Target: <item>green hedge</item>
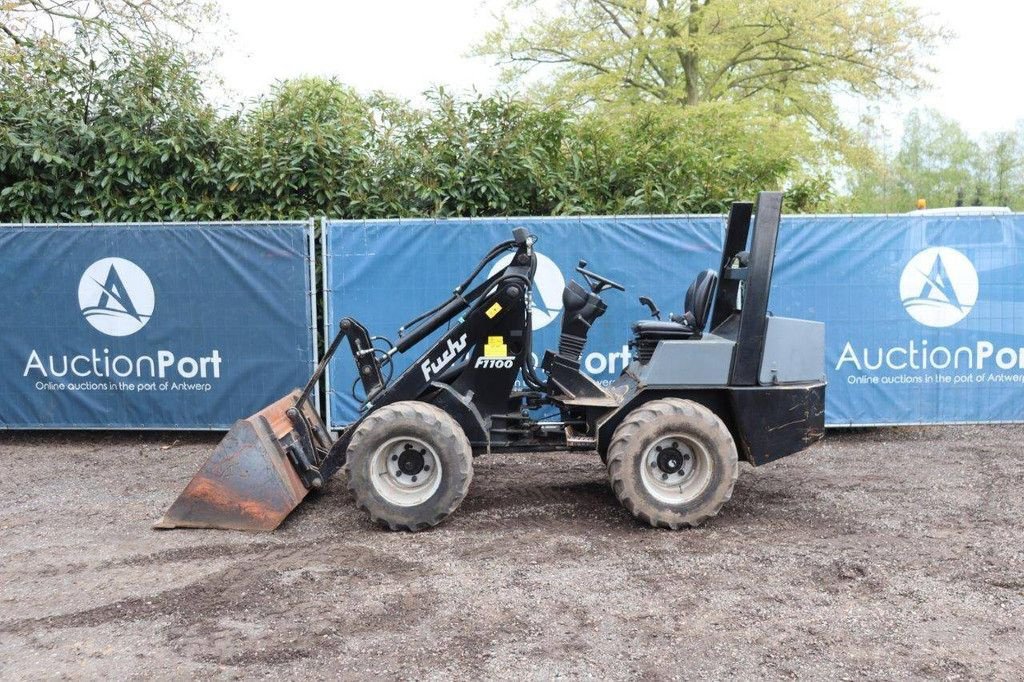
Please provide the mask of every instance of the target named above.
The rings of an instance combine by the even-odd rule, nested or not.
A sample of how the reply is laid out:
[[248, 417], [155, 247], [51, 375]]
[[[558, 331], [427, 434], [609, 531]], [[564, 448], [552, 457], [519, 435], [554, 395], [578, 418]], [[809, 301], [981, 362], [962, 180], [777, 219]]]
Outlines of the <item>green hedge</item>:
[[[305, 79], [281, 83], [265, 98], [225, 113], [210, 103], [196, 69], [174, 52], [151, 48], [132, 53], [113, 53], [100, 64], [80, 59], [64, 48], [42, 45], [0, 65], [0, 221], [103, 221], [303, 218], [312, 215], [352, 218], [451, 216], [719, 212], [734, 198], [751, 198], [757, 190], [778, 188], [800, 168], [789, 151], [791, 139], [784, 122], [761, 117], [737, 105], [715, 105], [678, 109], [662, 105], [624, 109], [599, 106], [582, 113], [506, 96], [455, 98], [441, 90], [430, 93], [426, 107], [415, 107], [380, 94], [364, 97], [333, 80]], [[827, 188], [808, 184], [792, 187], [797, 209], [810, 207]]]

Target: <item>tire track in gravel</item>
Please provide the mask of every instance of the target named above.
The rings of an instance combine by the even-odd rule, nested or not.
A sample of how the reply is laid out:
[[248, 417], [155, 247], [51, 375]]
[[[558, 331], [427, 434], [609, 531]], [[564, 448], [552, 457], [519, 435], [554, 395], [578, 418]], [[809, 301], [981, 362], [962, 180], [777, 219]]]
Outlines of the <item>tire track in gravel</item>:
[[[244, 560], [184, 586], [141, 597], [131, 597], [94, 607], [59, 615], [16, 619], [0, 622], [0, 633], [24, 634], [39, 630], [78, 628], [170, 617], [186, 625], [192, 625], [206, 618], [215, 617], [240, 607], [265, 612], [285, 611], [290, 603], [307, 599], [305, 593], [296, 595], [284, 577], [288, 571], [309, 571], [310, 543], [302, 542], [260, 550], [249, 546], [238, 549], [249, 551], [230, 552], [226, 555], [259, 557], [259, 561]], [[318, 560], [340, 567], [322, 571], [346, 579], [367, 580], [379, 575], [395, 576], [410, 573], [419, 568], [420, 564], [371, 550], [364, 546], [335, 546], [325, 547]], [[148, 556], [133, 558], [145, 565], [153, 556]]]
[[[70, 439], [70, 448], [53, 437], [0, 434], [0, 451], [16, 463], [0, 484], [0, 495], [12, 503], [0, 518], [1, 593], [0, 677], [67, 677], [410, 678], [757, 678], [796, 676], [810, 679], [940, 677], [1016, 679], [1024, 663], [1019, 644], [1024, 620], [1024, 507], [1018, 489], [1024, 480], [1024, 426], [865, 430], [831, 434], [815, 451], [741, 474], [732, 502], [701, 528], [676, 533], [646, 528], [617, 505], [596, 454], [542, 453], [480, 457], [470, 494], [459, 511], [437, 529], [413, 535], [383, 532], [356, 510], [340, 476], [301, 506], [275, 534], [155, 533], [148, 526], [211, 450], [214, 439], [196, 439], [167, 453], [157, 446], [179, 436], [156, 437], [143, 460], [135, 436]], [[62, 472], [61, 480], [35, 487], [25, 464], [44, 457]], [[125, 477], [145, 482], [149, 490], [121, 494]]]

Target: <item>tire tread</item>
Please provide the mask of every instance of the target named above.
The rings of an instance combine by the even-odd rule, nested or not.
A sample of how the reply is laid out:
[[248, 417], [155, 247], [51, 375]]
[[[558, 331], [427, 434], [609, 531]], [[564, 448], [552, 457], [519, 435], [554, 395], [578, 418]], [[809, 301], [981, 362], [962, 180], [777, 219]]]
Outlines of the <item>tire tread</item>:
[[398, 418], [419, 421], [429, 426], [438, 439], [438, 447], [457, 456], [446, 459], [445, 466], [450, 467], [455, 464], [454, 488], [456, 493], [448, 499], [447, 504], [427, 517], [410, 521], [403, 521], [389, 518], [378, 510], [371, 490], [358, 484], [350, 470], [347, 479], [347, 486], [353, 495], [357, 508], [367, 513], [373, 523], [387, 527], [393, 531], [407, 531], [414, 532], [435, 526], [452, 514], [460, 505], [468, 492], [473, 477], [472, 450], [468, 440], [462, 430], [450, 415], [434, 405], [418, 401], [401, 401], [380, 408], [369, 415], [357, 428], [348, 446], [347, 470], [352, 466], [354, 457], [358, 458], [366, 447], [364, 443]]
[[[693, 401], [677, 398], [660, 398], [646, 403], [634, 409], [616, 429], [612, 437], [607, 453], [607, 471], [613, 492], [624, 508], [640, 520], [652, 526], [676, 530], [686, 527], [694, 527], [717, 515], [723, 506], [731, 497], [739, 471], [734, 440], [723, 422], [709, 409]], [[658, 418], [671, 418], [676, 416], [698, 423], [712, 435], [718, 446], [724, 446], [728, 452], [731, 468], [725, 489], [711, 501], [711, 505], [689, 518], [681, 519], [660, 510], [643, 498], [639, 491], [631, 491], [624, 474], [625, 468], [631, 465], [629, 445], [645, 425]]]

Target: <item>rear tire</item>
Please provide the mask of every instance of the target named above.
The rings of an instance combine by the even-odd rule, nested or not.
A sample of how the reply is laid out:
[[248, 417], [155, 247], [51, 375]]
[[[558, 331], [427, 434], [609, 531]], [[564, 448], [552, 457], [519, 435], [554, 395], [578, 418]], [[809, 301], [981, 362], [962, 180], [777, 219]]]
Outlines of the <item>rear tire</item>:
[[610, 483], [621, 504], [637, 518], [653, 526], [675, 529], [696, 526], [716, 514], [730, 498], [739, 470], [735, 443], [724, 423], [711, 411], [696, 402], [674, 398], [652, 400], [633, 410], [615, 430], [608, 450], [607, 465]]
[[347, 449], [348, 486], [355, 497], [357, 506], [368, 513], [372, 521], [394, 530], [416, 531], [435, 526], [456, 510], [467, 494], [473, 471], [471, 446], [462, 429], [450, 415], [435, 406], [417, 401], [400, 401], [374, 411], [357, 427]]

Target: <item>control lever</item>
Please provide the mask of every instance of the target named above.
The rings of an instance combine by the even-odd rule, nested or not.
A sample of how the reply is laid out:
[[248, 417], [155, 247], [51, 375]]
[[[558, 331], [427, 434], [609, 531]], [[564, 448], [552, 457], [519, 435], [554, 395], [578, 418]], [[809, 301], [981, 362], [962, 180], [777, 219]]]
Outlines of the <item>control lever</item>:
[[660, 315], [660, 311], [655, 304], [652, 299], [646, 296], [640, 296], [639, 299], [640, 304], [646, 306], [650, 310], [652, 317], [658, 320], [661, 320]]

